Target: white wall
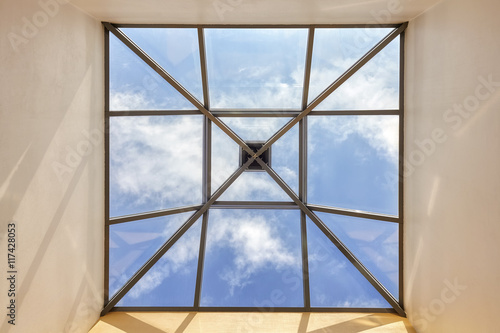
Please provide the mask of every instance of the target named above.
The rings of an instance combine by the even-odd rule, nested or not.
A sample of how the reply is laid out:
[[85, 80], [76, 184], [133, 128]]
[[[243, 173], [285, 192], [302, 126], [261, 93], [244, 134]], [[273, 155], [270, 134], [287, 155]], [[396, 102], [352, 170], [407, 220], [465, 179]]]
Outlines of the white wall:
[[[1, 269], [0, 296], [0, 331], [31, 333], [86, 332], [98, 318], [102, 303], [103, 277], [103, 186], [104, 172], [102, 135], [103, 103], [103, 47], [102, 28], [98, 21], [61, 0], [1, 0], [0, 5], [0, 65], [2, 70], [0, 85], [0, 265]], [[16, 222], [16, 326], [8, 325], [6, 316], [9, 299], [7, 295], [6, 239], [7, 223]], [[84, 131], [95, 132], [95, 142], [89, 144]]]
[[[462, 332], [498, 332], [496, 319], [500, 310], [500, 188], [500, 37], [499, 2], [495, 0], [448, 0], [440, 3], [412, 21], [407, 32], [406, 97], [406, 155], [408, 167], [405, 196], [406, 232], [405, 243], [406, 305], [410, 320], [419, 332], [457, 333]], [[484, 80], [493, 80], [495, 84], [485, 84]], [[464, 111], [455, 111], [462, 107]], [[421, 143], [419, 148], [415, 140]]]

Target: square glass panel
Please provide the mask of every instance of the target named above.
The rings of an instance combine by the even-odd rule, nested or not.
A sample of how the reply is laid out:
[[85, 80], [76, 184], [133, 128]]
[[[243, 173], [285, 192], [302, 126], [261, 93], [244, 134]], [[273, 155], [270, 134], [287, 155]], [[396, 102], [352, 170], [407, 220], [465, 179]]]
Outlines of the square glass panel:
[[110, 216], [118, 216], [202, 203], [202, 116], [168, 116], [140, 117], [114, 117], [110, 119]]
[[308, 125], [309, 140], [308, 145], [308, 203], [392, 215], [398, 215], [398, 177], [394, 177], [398, 172], [399, 138], [399, 116], [315, 116], [309, 118]]
[[308, 29], [293, 29], [205, 29], [207, 56], [207, 62], [208, 80], [210, 92], [210, 103], [213, 108], [259, 109], [265, 108], [292, 109], [300, 109], [304, 74], [307, 37]]
[[201, 297], [201, 306], [221, 307], [225, 306], [254, 307], [258, 308], [267, 307], [296, 307], [303, 306], [302, 280], [302, 266], [300, 244], [300, 215], [298, 211], [276, 210], [224, 210], [214, 209], [210, 211]]

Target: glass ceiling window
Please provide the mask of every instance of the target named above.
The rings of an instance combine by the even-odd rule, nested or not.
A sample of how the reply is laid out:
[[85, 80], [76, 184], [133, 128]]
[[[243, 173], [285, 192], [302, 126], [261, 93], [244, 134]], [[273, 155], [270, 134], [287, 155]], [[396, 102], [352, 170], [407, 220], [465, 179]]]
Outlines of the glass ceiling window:
[[402, 303], [402, 179], [403, 117], [402, 70], [405, 24], [390, 26], [353, 26], [235, 27], [114, 25], [105, 22], [107, 64], [106, 135], [106, 289], [104, 314], [116, 308], [130, 310], [241, 311], [309, 311], [364, 310], [404, 314]]

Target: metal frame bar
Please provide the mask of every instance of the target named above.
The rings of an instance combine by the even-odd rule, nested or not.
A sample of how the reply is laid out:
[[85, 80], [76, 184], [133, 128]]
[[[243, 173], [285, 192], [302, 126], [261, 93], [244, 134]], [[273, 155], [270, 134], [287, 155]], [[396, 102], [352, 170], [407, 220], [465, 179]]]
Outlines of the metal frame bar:
[[[182, 312], [188, 312], [192, 311], [203, 312], [266, 312], [270, 313], [283, 312], [304, 312], [304, 307], [277, 307], [273, 308], [267, 307], [213, 307], [203, 306], [196, 308], [187, 306], [175, 307], [130, 306], [118, 306], [113, 308], [110, 312], [140, 312], [159, 311]], [[319, 307], [311, 307], [311, 311], [318, 312], [345, 312], [378, 313], [397, 313], [391, 308], [341, 308], [333, 307], [329, 308]]]
[[195, 211], [201, 208], [203, 205], [191, 205], [193, 206], [188, 206], [168, 209], [150, 212], [137, 214], [133, 214], [124, 216], [109, 218], [108, 224], [110, 225], [129, 222], [146, 219], [164, 216], [172, 215], [186, 212]]
[[[250, 110], [237, 109], [233, 110], [209, 110], [216, 117], [280, 117], [296, 117], [301, 114], [302, 111], [289, 110]], [[109, 111], [109, 117], [134, 116], [159, 116], [182, 115], [201, 115], [200, 110], [135, 110], [131, 111], [125, 110]], [[318, 116], [333, 115], [337, 116], [370, 115], [399, 115], [399, 110], [327, 110], [323, 111], [313, 111], [309, 112], [308, 116]]]
[[[273, 313], [282, 312], [280, 313], [289, 312], [304, 312], [304, 308], [300, 307], [272, 307], [274, 308], [266, 307], [201, 307], [197, 308], [191, 307], [115, 307], [109, 312], [140, 312], [159, 311], [182, 312], [188, 312], [192, 311], [203, 312], [264, 312]], [[329, 307], [311, 307], [310, 311], [319, 312], [347, 312], [370, 313], [397, 313], [393, 308], [353, 308]]]
[[333, 214], [340, 215], [369, 219], [381, 221], [397, 223], [401, 223], [401, 217], [394, 216], [374, 213], [365, 212], [363, 211], [346, 209], [329, 207], [325, 206], [309, 204], [305, 204], [311, 211], [315, 211]]
[[299, 28], [396, 28], [400, 26], [400, 24], [360, 24], [121, 24], [112, 24], [118, 28], [227, 28], [235, 29], [268, 28], [272, 28], [276, 29], [280, 28], [284, 29], [288, 28], [292, 29]]
[[[199, 307], [203, 271], [209, 208], [218, 209], [301, 209], [301, 223], [304, 299], [304, 307], [296, 308], [270, 308], [269, 311], [347, 311], [396, 312], [405, 317], [402, 305], [402, 226], [400, 226], [400, 302], [397, 301], [313, 212], [313, 210], [342, 215], [361, 217], [390, 222], [402, 223], [403, 205], [403, 182], [402, 178], [404, 114], [404, 32], [408, 23], [392, 25], [232, 25], [116, 25], [103, 22], [105, 29], [106, 100], [105, 104], [106, 126], [109, 126], [109, 118], [116, 116], [197, 115], [205, 115], [203, 142], [203, 205], [175, 208], [161, 211], [117, 217], [109, 219], [109, 133], [106, 132], [105, 148], [106, 152], [106, 222], [105, 297], [106, 303], [101, 315], [117, 309], [151, 310], [242, 311], [254, 311], [263, 309], [251, 307]], [[400, 115], [399, 217], [313, 205], [307, 205], [307, 115]], [[269, 109], [265, 110], [210, 110], [204, 38], [204, 28], [298, 28], [309, 28], [302, 103], [302, 111]], [[310, 218], [317, 226], [391, 305], [394, 309], [320, 308], [311, 308], [310, 304], [307, 249], [307, 239], [306, 216]], [[203, 217], [194, 307], [127, 307], [113, 308], [117, 303], [202, 215]], [[109, 111], [109, 35], [110, 31], [199, 110], [159, 110]], [[163, 216], [197, 210], [177, 231], [134, 275], [109, 301], [107, 293], [107, 285], [109, 277], [109, 225], [159, 216]], [[347, 110], [311, 111], [318, 105], [397, 36], [401, 36], [400, 65], [400, 110]], [[198, 29], [204, 103], [201, 103], [121, 31], [116, 27], [192, 27]], [[314, 28], [325, 28], [380, 27], [396, 28], [384, 38], [310, 103], [307, 105], [314, 36]], [[263, 168], [291, 198], [294, 202], [241, 202], [215, 201], [255, 159]], [[210, 197], [210, 182], [211, 126], [212, 122], [220, 128], [241, 147], [251, 155], [250, 159], [230, 176], [214, 194]], [[265, 164], [259, 156], [298, 122], [299, 124], [299, 196], [280, 178], [272, 168]], [[243, 140], [218, 118], [221, 117], [294, 117], [273, 135], [258, 152], [254, 153]]]
[[404, 122], [405, 107], [404, 92], [404, 84], [405, 76], [404, 78], [405, 58], [405, 30], [400, 35], [400, 67], [399, 72], [400, 76], [399, 97], [399, 160], [398, 194], [399, 210], [398, 214], [400, 219], [399, 234], [399, 301], [403, 305], [404, 295], [404, 228], [404, 180]]
[[110, 155], [109, 124], [110, 126], [109, 109], [110, 104], [109, 95], [110, 85], [109, 80], [110, 76], [109, 57], [109, 32], [105, 27], [104, 30], [104, 84], [105, 90], [104, 95], [104, 128], [105, 135], [104, 142], [104, 148], [105, 154], [104, 161], [105, 175], [104, 192], [105, 200], [104, 219], [105, 223], [104, 228], [104, 246], [105, 250], [104, 267], [104, 303], [108, 302], [109, 298], [109, 230], [110, 214], [109, 209], [110, 197], [109, 193], [110, 187], [109, 175], [110, 165]]
[[209, 211], [206, 211], [203, 215], [202, 226], [200, 238], [199, 254], [198, 261], [196, 283], [195, 288], [194, 309], [199, 309], [200, 305], [201, 292], [203, 276], [205, 256], [207, 234], [208, 224]]

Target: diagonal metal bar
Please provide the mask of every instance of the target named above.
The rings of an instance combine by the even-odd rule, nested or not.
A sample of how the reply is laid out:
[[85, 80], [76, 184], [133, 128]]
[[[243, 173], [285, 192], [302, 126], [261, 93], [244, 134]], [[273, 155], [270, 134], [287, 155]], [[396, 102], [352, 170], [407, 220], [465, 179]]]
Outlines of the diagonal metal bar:
[[156, 252], [125, 284], [108, 302], [104, 307], [100, 315], [103, 316], [109, 312], [119, 301], [158, 261], [175, 243], [210, 207], [217, 199], [219, 197], [223, 194], [246, 169], [254, 160], [253, 158], [249, 158], [249, 160], [231, 175], [217, 190], [206, 203], [185, 222]]
[[311, 211], [315, 211], [327, 213], [340, 215], [356, 217], [387, 222], [397, 223], [401, 223], [402, 219], [400, 217], [396, 216], [367, 212], [358, 210], [354, 210], [341, 208], [330, 207], [318, 205], [308, 204], [307, 202], [307, 206]]
[[315, 215], [299, 198], [295, 193], [279, 176], [273, 169], [259, 159], [257, 159], [258, 162], [276, 182], [290, 197], [300, 208], [317, 226], [343, 254], [358, 270], [386, 300], [394, 309], [398, 314], [405, 317], [406, 315], [404, 310], [399, 303], [390, 293], [357, 258], [323, 222], [320, 218]]
[[222, 130], [247, 152], [251, 155], [254, 155], [254, 151], [234, 132], [224, 123], [218, 118], [214, 116], [211, 112], [207, 110], [203, 104], [188, 91], [166, 71], [145, 52], [138, 46], [125, 34], [110, 23], [104, 21], [103, 25], [119, 39], [123, 43], [164, 79], [175, 89], [199, 110], [203, 114]]
[[156, 211], [152, 211], [144, 213], [134, 214], [110, 218], [108, 224], [110, 225], [129, 222], [146, 219], [164, 216], [172, 215], [186, 212], [195, 211], [201, 208], [203, 205], [193, 205], [189, 206], [173, 208]]
[[359, 70], [363, 66], [405, 30], [408, 24], [407, 21], [394, 30], [383, 39], [369, 51], [326, 89], [317, 97], [296, 117], [286, 124], [268, 140], [254, 156], [259, 156], [264, 152], [275, 142], [324, 100], [334, 91]]
[[310, 77], [311, 71], [312, 57], [314, 38], [315, 28], [309, 28], [308, 35], [307, 49], [306, 58], [303, 87], [302, 102], [302, 111], [307, 107], [307, 103], [309, 95]]

